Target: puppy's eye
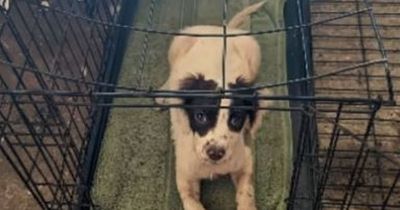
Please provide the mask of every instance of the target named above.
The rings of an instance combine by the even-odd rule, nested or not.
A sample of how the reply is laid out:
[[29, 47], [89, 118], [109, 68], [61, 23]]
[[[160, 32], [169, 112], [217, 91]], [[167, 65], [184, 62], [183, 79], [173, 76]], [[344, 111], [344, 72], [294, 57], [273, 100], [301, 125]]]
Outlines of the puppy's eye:
[[231, 115], [229, 122], [230, 125], [235, 128], [241, 128], [243, 124], [244, 118], [242, 115], [232, 114], [234, 115]]
[[201, 124], [206, 124], [208, 121], [208, 119], [206, 115], [203, 111], [198, 111], [200, 112], [195, 112], [194, 115], [194, 117], [196, 121], [197, 122]]

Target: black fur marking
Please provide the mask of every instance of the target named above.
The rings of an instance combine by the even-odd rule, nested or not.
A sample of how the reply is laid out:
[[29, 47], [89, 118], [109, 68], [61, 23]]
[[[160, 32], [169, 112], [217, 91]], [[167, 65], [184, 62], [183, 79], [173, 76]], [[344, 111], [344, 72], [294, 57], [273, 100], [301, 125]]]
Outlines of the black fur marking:
[[[197, 132], [201, 136], [206, 135], [208, 131], [216, 125], [219, 110], [217, 107], [213, 108], [203, 108], [199, 107], [189, 108], [185, 108], [189, 121], [190, 126], [193, 132]], [[212, 80], [205, 80], [203, 75], [199, 74], [198, 76], [192, 76], [185, 79], [181, 82], [180, 89], [183, 90], [215, 90], [217, 87], [217, 83]], [[184, 100], [183, 104], [186, 105], [198, 106], [205, 105], [219, 105], [220, 99], [215, 98], [203, 97], [190, 97], [182, 99]]]
[[[229, 110], [228, 127], [233, 131], [239, 132], [243, 127], [246, 117], [248, 117], [251, 125], [252, 125], [255, 119], [257, 110], [259, 106], [258, 102], [251, 99], [240, 99], [236, 98], [232, 100], [231, 106], [235, 107], [236, 106], [253, 107], [253, 109], [249, 109], [231, 108]], [[247, 83], [242, 77], [238, 77], [235, 83], [230, 83], [229, 85], [230, 89], [245, 88], [251, 87], [252, 85], [251, 83]], [[233, 95], [237, 94], [244, 95], [252, 95], [256, 94], [256, 90], [241, 90], [233, 92]]]
[[213, 80], [205, 80], [205, 79], [204, 75], [200, 74], [197, 75], [199, 76], [192, 75], [188, 77], [181, 81], [180, 88], [182, 90], [215, 90], [217, 87], [217, 83]]

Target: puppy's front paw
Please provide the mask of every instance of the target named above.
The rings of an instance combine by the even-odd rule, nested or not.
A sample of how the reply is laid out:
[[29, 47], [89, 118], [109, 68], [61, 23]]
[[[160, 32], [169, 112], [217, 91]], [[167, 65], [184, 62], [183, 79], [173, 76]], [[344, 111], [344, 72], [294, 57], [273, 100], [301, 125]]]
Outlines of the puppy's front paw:
[[254, 194], [252, 191], [254, 190], [249, 190], [253, 188], [251, 186], [250, 189], [245, 191], [239, 191], [237, 195], [237, 201], [238, 207], [237, 205], [237, 210], [257, 210], [255, 202]]
[[205, 208], [204, 208], [200, 205], [194, 204], [196, 205], [187, 206], [189, 205], [184, 205], [184, 210], [205, 210]]
[[194, 181], [190, 181], [182, 178], [179, 176], [179, 172], [177, 172], [177, 185], [178, 189], [184, 209], [185, 210], [205, 210], [205, 209], [199, 200], [200, 186], [199, 187], [200, 182], [198, 180]]
[[256, 206], [255, 205], [254, 201], [252, 202], [251, 202], [247, 204], [240, 204], [239, 202], [237, 209], [238, 210], [257, 210]]
[[[252, 167], [247, 167], [247, 172], [245, 171], [240, 172], [231, 174], [232, 178], [237, 190], [236, 194], [237, 210], [257, 210], [255, 201], [255, 197], [254, 188], [252, 182]], [[249, 163], [247, 166], [251, 166], [253, 161], [249, 161]]]

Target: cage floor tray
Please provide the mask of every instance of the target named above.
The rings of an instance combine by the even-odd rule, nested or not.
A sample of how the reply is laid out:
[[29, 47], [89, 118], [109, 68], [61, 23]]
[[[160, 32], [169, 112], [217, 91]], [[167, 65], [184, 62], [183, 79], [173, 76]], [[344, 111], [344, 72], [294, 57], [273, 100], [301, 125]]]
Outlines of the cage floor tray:
[[[108, 125], [105, 134], [93, 186], [92, 194], [96, 205], [103, 209], [149, 210], [160, 209], [170, 210], [181, 209], [175, 184], [174, 173], [174, 160], [173, 143], [169, 136], [169, 118], [167, 112], [158, 112], [152, 109], [122, 108], [113, 108], [110, 113]], [[289, 113], [285, 112], [274, 112], [267, 115], [264, 125], [253, 145], [255, 151], [255, 181], [257, 205], [259, 209], [285, 209], [285, 200], [289, 186], [292, 147], [291, 136], [291, 125]], [[159, 87], [167, 77], [168, 68], [166, 56], [171, 37], [157, 34], [149, 34], [131, 31], [119, 78], [118, 85], [139, 87]], [[176, 0], [156, 1], [141, 0], [138, 4], [138, 8], [133, 21], [136, 26], [145, 26], [162, 30], [177, 30], [185, 26], [199, 24], [222, 24], [222, 1], [209, 0], [195, 1], [180, 1]], [[273, 33], [256, 37], [262, 47], [263, 59], [259, 80], [265, 82], [285, 81], [286, 77], [285, 38], [285, 33]], [[234, 188], [228, 179], [213, 181], [206, 181], [202, 183], [202, 199], [205, 206], [208, 210], [222, 210], [235, 209]], [[283, 25], [283, 12], [284, 0], [268, 2], [260, 11], [252, 16], [248, 25], [254, 31], [276, 28]], [[231, 0], [229, 4], [229, 17], [251, 2], [244, 0]], [[144, 102], [143, 99], [116, 99], [114, 103], [130, 103], [134, 100], [139, 104]], [[286, 88], [275, 88], [273, 92], [282, 94], [287, 92]]]

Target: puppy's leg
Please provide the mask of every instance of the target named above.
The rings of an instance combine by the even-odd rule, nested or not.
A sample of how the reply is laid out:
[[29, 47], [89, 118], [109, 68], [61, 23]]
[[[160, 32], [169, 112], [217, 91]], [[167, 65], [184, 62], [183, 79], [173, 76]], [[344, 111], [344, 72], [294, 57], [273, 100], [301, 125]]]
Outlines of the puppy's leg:
[[193, 192], [196, 200], [200, 202], [200, 181], [196, 181], [192, 183]]
[[236, 194], [237, 210], [256, 210], [255, 198], [254, 189], [252, 181], [253, 169], [251, 153], [249, 148], [246, 148], [246, 162], [245, 167], [241, 170], [237, 172], [231, 174], [231, 177], [235, 185], [236, 189]]
[[187, 179], [179, 178], [177, 176], [177, 186], [181, 199], [183, 206], [185, 210], [205, 210], [201, 203], [200, 202], [200, 189], [199, 184], [200, 186], [200, 181], [196, 180], [197, 181], [191, 181]]
[[256, 210], [254, 190], [252, 182], [252, 174], [247, 173], [243, 172], [242, 173], [238, 173], [232, 174], [232, 179], [233, 179], [236, 186], [236, 194], [237, 210]]

